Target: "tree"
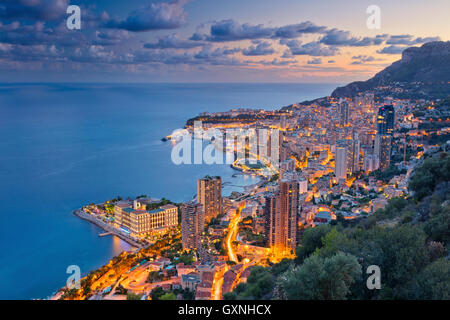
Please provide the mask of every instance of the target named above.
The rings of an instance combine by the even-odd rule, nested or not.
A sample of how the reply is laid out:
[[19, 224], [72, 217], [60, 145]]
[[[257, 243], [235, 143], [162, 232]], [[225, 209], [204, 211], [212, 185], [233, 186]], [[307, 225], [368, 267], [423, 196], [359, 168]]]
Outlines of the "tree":
[[159, 281], [163, 280], [164, 276], [163, 275], [160, 271], [150, 271], [147, 278], [147, 282], [151, 283], [155, 282], [159, 282]]
[[383, 261], [380, 267], [384, 275], [384, 282], [393, 289], [397, 298], [405, 298], [405, 292], [407, 285], [415, 276], [420, 270], [424, 268], [429, 261], [428, 251], [426, 245], [426, 237], [422, 229], [416, 226], [412, 227], [408, 225], [402, 225], [402, 226], [390, 229], [383, 230], [375, 239], [381, 248], [383, 253]]
[[165, 294], [165, 292], [162, 288], [158, 286], [159, 287], [157, 287], [152, 290], [150, 295], [151, 295], [152, 300], [159, 300], [159, 298]]
[[169, 292], [164, 294], [158, 299], [161, 300], [176, 300], [176, 297], [174, 293], [173, 292]]
[[281, 279], [281, 285], [285, 292], [288, 299], [318, 300], [329, 299], [340, 300], [345, 299], [350, 291], [350, 287], [356, 280], [360, 278], [362, 272], [361, 267], [355, 256], [340, 252], [330, 258], [324, 258], [317, 255], [313, 255], [307, 258], [301, 266], [294, 267], [287, 271]]
[[426, 159], [422, 165], [418, 168], [415, 171], [409, 182], [409, 189], [415, 192], [415, 197], [420, 200], [427, 195], [433, 192], [436, 186], [443, 181], [450, 181], [450, 156], [444, 152], [440, 154], [440, 157]]
[[322, 239], [332, 228], [326, 225], [322, 225], [314, 228], [309, 228], [305, 230], [302, 236], [301, 242], [301, 246], [296, 248], [296, 262], [299, 263], [305, 258], [311, 254], [318, 248], [322, 247]]
[[127, 293], [127, 295], [126, 299], [129, 300], [140, 300], [142, 296], [138, 294], [132, 292], [128, 292], [130, 293]]
[[417, 280], [414, 285], [414, 289], [412, 299], [422, 299], [445, 300], [450, 300], [450, 261], [446, 260], [444, 257], [430, 264], [418, 275]]

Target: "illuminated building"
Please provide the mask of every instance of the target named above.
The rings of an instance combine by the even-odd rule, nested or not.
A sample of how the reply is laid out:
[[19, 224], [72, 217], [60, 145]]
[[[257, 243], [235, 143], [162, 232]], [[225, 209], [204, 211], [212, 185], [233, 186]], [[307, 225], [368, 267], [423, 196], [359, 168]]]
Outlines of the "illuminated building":
[[276, 222], [275, 227], [276, 231], [275, 238], [275, 247], [288, 248], [295, 250], [296, 245], [297, 225], [298, 203], [299, 189], [297, 181], [282, 180], [280, 181], [279, 204], [279, 213], [276, 218]]
[[297, 223], [299, 191], [299, 185], [297, 181], [289, 180], [281, 180], [279, 186], [279, 192], [275, 195], [270, 195], [266, 197], [266, 204], [265, 211], [266, 223], [265, 227], [266, 233], [266, 244], [270, 247], [275, 249], [275, 251], [279, 253], [287, 251], [295, 250], [297, 242]]
[[277, 209], [277, 198], [275, 194], [271, 193], [265, 197], [265, 238], [266, 246], [273, 247], [275, 243], [275, 217]]
[[183, 204], [182, 209], [182, 245], [184, 250], [195, 249], [199, 248], [200, 246], [201, 235], [204, 229], [205, 220], [203, 208], [202, 204], [198, 203], [194, 201], [190, 201]]
[[349, 106], [347, 101], [342, 101], [339, 105], [340, 123], [343, 126], [347, 125], [349, 121]]
[[391, 148], [391, 136], [386, 134], [387, 135], [381, 135], [377, 134], [375, 138], [375, 149], [374, 147], [375, 152], [374, 152], [377, 157], [378, 157], [379, 161], [379, 165], [380, 169], [384, 169], [388, 168], [390, 164]]
[[167, 231], [168, 228], [176, 227], [178, 224], [178, 210], [176, 206], [169, 204], [154, 210], [146, 210], [146, 205], [136, 200], [135, 200], [132, 207], [129, 205], [122, 203], [117, 204], [114, 208], [115, 226], [125, 233], [135, 238], [142, 238], [149, 235], [156, 234]]
[[[346, 152], [345, 159], [346, 157], [346, 175], [352, 175], [356, 172], [360, 170], [359, 163], [360, 143], [358, 139], [342, 139], [336, 141], [336, 151], [338, 147], [345, 148]], [[356, 136], [357, 138], [357, 133]]]
[[207, 176], [197, 181], [197, 202], [203, 205], [204, 211], [204, 217], [207, 222], [216, 217], [223, 212], [222, 205], [222, 182], [219, 176], [213, 177]]
[[384, 106], [379, 108], [378, 112], [377, 121], [377, 131], [379, 135], [393, 135], [395, 120], [395, 111], [393, 106], [391, 105], [386, 105]]
[[299, 193], [302, 194], [307, 192], [308, 184], [308, 183], [307, 179], [303, 178], [300, 178], [299, 181]]
[[335, 159], [335, 168], [334, 173], [337, 179], [346, 179], [347, 175], [347, 148], [345, 147], [340, 146], [336, 146]]

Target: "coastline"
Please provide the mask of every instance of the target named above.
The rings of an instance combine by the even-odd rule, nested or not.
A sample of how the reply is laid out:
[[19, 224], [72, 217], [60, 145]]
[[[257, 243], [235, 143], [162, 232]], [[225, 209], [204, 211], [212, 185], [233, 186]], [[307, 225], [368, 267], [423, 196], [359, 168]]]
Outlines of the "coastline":
[[143, 246], [129, 237], [126, 236], [119, 232], [114, 228], [96, 218], [91, 216], [91, 215], [84, 213], [82, 209], [77, 209], [72, 212], [75, 216], [91, 223], [109, 233], [114, 236], [118, 237], [129, 244], [133, 247], [137, 249], [141, 249], [144, 247]]

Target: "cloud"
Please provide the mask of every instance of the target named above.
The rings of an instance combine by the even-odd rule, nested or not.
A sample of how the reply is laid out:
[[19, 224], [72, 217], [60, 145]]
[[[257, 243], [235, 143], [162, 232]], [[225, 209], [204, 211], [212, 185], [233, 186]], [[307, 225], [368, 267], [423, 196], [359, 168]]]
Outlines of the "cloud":
[[65, 23], [57, 25], [53, 27], [46, 27], [44, 23], [40, 21], [36, 21], [35, 23], [23, 25], [17, 21], [15, 21], [8, 24], [2, 25], [0, 22], [0, 42], [27, 46], [43, 44], [62, 46], [78, 46], [90, 41], [84, 33], [80, 32], [71, 32], [66, 28]]
[[240, 51], [240, 49], [238, 48], [229, 49], [228, 47], [218, 48], [214, 49], [210, 47], [203, 47], [201, 51], [193, 56], [197, 59], [202, 59], [209, 60], [212, 58], [220, 58], [226, 56], [231, 55]]
[[275, 51], [270, 43], [266, 41], [254, 41], [253, 43], [255, 44], [246, 49], [243, 50], [242, 53], [247, 56], [257, 56], [270, 55], [274, 53]]
[[217, 22], [211, 25], [210, 32], [210, 36], [202, 36], [198, 34], [194, 34], [194, 35], [191, 39], [195, 40], [198, 39], [202, 39], [210, 41], [232, 41], [248, 39], [255, 39], [266, 38], [271, 36], [273, 32], [273, 28], [265, 28], [262, 24], [256, 25], [244, 24], [240, 24], [232, 19], [228, 19]]
[[371, 62], [377, 60], [372, 56], [363, 55], [359, 55], [357, 56], [353, 56], [352, 59], [355, 60], [351, 64], [357, 65], [358, 64], [362, 64], [366, 62]]
[[307, 64], [313, 64], [315, 65], [322, 64], [322, 62], [321, 58], [314, 58], [312, 59], [307, 61]]
[[209, 34], [202, 34], [197, 32], [192, 35], [190, 39], [193, 40], [203, 40], [215, 42], [233, 41], [263, 39], [278, 38], [283, 38], [290, 39], [299, 37], [304, 34], [319, 33], [324, 33], [327, 28], [323, 26], [318, 26], [309, 21], [278, 27], [266, 27], [262, 24], [252, 25], [248, 23], [241, 24], [232, 19], [228, 19], [215, 22], [211, 25]]
[[385, 47], [380, 50], [377, 50], [377, 53], [382, 54], [401, 54], [407, 47], [408, 46], [403, 46], [392, 45]]
[[321, 33], [325, 32], [327, 28], [323, 26], [318, 26], [311, 22], [308, 21], [297, 24], [288, 25], [280, 27], [275, 30], [274, 37], [281, 38], [295, 38], [299, 37], [304, 34], [313, 33]]
[[426, 38], [419, 37], [415, 38], [411, 35], [406, 34], [404, 35], [394, 35], [390, 36], [388, 40], [387, 39], [386, 44], [395, 45], [411, 45], [420, 44], [433, 41], [441, 41], [440, 37], [424, 37]]
[[95, 31], [95, 38], [92, 42], [92, 44], [96, 45], [109, 46], [116, 45], [122, 42], [131, 38], [130, 34], [128, 31], [124, 30], [106, 30], [98, 31], [99, 30]]
[[282, 39], [279, 43], [288, 46], [289, 50], [288, 54], [282, 55], [285, 57], [289, 57], [289, 53], [292, 55], [299, 55], [322, 56], [331, 56], [336, 55], [339, 51], [338, 49], [333, 47], [325, 46], [318, 42], [313, 42], [307, 43], [302, 45], [301, 41], [297, 40], [288, 40]]
[[187, 13], [185, 12], [183, 6], [188, 2], [185, 0], [177, 0], [179, 1], [167, 2], [152, 3], [149, 5], [133, 11], [125, 20], [111, 19], [105, 23], [105, 27], [111, 28], [122, 29], [134, 32], [140, 32], [153, 30], [172, 29], [180, 28], [186, 24], [187, 20]]
[[189, 40], [185, 40], [180, 38], [175, 34], [170, 34], [172, 35], [167, 35], [163, 37], [157, 38], [159, 39], [155, 42], [148, 43], [144, 44], [144, 47], [150, 49], [166, 49], [170, 48], [179, 49], [188, 49], [198, 47], [204, 45], [203, 43], [196, 41]]
[[298, 62], [295, 60], [279, 60], [276, 58], [272, 59], [274, 60], [268, 61], [263, 60], [259, 61], [255, 61], [249, 60], [244, 61], [245, 63], [250, 64], [256, 64], [268, 66], [286, 66], [295, 64]]
[[66, 15], [66, 10], [69, 4], [69, 0], [0, 0], [0, 17], [8, 20], [21, 19], [28, 19], [38, 21], [54, 21], [60, 19]]
[[350, 32], [336, 29], [334, 28], [326, 32], [328, 33], [320, 39], [320, 43], [332, 46], [365, 46], [378, 45], [382, 43], [385, 39], [386, 35], [380, 35], [373, 37], [363, 37], [365, 38], [351, 36]]

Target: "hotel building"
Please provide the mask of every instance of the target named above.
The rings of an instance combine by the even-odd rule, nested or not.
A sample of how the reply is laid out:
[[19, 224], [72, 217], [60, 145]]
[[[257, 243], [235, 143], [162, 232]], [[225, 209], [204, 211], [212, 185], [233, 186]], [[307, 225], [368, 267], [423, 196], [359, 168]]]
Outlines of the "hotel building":
[[150, 235], [156, 235], [165, 232], [170, 228], [178, 226], [178, 210], [176, 206], [170, 204], [162, 206], [160, 208], [153, 210], [146, 210], [146, 205], [141, 203], [137, 200], [135, 200], [132, 206], [127, 203], [117, 203], [114, 208], [115, 227], [134, 238], [140, 239]]

